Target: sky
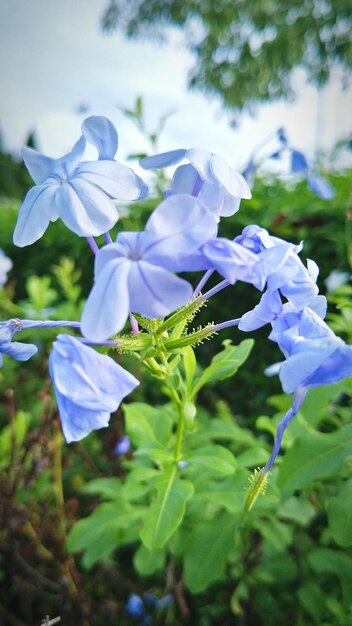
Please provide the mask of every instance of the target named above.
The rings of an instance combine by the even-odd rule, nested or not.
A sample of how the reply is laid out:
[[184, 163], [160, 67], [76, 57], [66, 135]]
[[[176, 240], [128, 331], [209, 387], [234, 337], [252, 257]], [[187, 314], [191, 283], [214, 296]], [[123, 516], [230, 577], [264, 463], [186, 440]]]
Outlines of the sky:
[[80, 124], [87, 115], [105, 115], [113, 121], [119, 133], [118, 160], [125, 160], [128, 154], [146, 151], [147, 145], [132, 123], [123, 116], [120, 109], [133, 107], [136, 97], [143, 96], [148, 126], [153, 130], [160, 116], [173, 111], [160, 141], [160, 150], [197, 147], [220, 154], [239, 170], [244, 166], [256, 144], [280, 126], [285, 127], [291, 143], [313, 160], [316, 149], [329, 150], [337, 140], [347, 136], [351, 131], [352, 90], [342, 94], [337, 74], [319, 96], [315, 89], [306, 85], [303, 71], [295, 72], [295, 85], [299, 96], [294, 104], [282, 103], [260, 105], [254, 118], [243, 113], [236, 128], [230, 126], [231, 117], [223, 111], [219, 100], [187, 89], [187, 75], [193, 64], [192, 56], [183, 46], [182, 33], [171, 31], [168, 43], [164, 46], [148, 41], [128, 42], [120, 32], [108, 37], [100, 31], [100, 20], [107, 0], [0, 0], [0, 128], [5, 149], [18, 156], [29, 131], [35, 131], [39, 149], [52, 157], [58, 157], [70, 150], [80, 134]]

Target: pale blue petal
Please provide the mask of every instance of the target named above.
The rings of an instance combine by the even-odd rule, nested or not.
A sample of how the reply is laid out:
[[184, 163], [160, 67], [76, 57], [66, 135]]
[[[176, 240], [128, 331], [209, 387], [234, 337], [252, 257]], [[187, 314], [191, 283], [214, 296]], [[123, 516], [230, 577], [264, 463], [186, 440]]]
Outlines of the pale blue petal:
[[122, 246], [117, 243], [113, 243], [103, 246], [97, 253], [95, 259], [94, 275], [96, 280], [107, 264], [111, 261], [116, 261], [123, 262], [124, 258], [127, 258], [126, 250]]
[[92, 288], [83, 312], [81, 322], [81, 327], [82, 333], [92, 341], [102, 342], [120, 331], [124, 327], [130, 311], [129, 295], [127, 286], [131, 262], [126, 260], [122, 263], [119, 258], [117, 261], [110, 261], [100, 273], [97, 281]]
[[226, 190], [231, 196], [249, 199], [251, 198], [251, 192], [247, 182], [243, 176], [237, 172], [234, 171], [226, 162], [223, 158], [215, 154], [213, 154], [210, 161], [210, 169], [215, 178]]
[[32, 357], [32, 356], [38, 352], [38, 348], [33, 344], [27, 344], [19, 342], [11, 342], [6, 348], [4, 352], [9, 356], [17, 360], [22, 361], [26, 361]]
[[75, 180], [70, 183], [64, 183], [59, 187], [55, 197], [55, 201], [58, 213], [67, 227], [78, 235], [86, 237], [91, 236], [97, 236], [102, 234], [114, 226], [118, 218], [117, 211], [108, 198], [92, 185], [83, 181]]
[[71, 178], [80, 162], [84, 152], [86, 145], [86, 139], [82, 136], [76, 143], [71, 151], [67, 154], [59, 159], [56, 160], [54, 169], [53, 178], [59, 177], [61, 179], [65, 180]]
[[118, 200], [129, 201], [137, 200], [147, 195], [148, 189], [144, 182], [129, 168], [122, 164], [112, 161], [101, 160], [96, 162], [82, 162], [75, 172], [73, 181], [79, 178], [95, 185], [111, 197]]
[[22, 148], [22, 154], [23, 160], [31, 176], [37, 185], [43, 183], [45, 179], [49, 176], [54, 166], [55, 160], [42, 154], [31, 148], [27, 146]]
[[261, 265], [256, 254], [235, 242], [224, 238], [217, 238], [207, 242], [202, 248], [203, 253], [217, 271], [232, 284], [238, 280], [251, 283], [260, 289], [263, 288], [265, 281], [260, 275]]
[[196, 169], [203, 180], [208, 180], [209, 182], [213, 182], [212, 177], [212, 173], [210, 169], [210, 161], [213, 155], [210, 152], [196, 148], [192, 148], [187, 151], [186, 155], [190, 162]]
[[[102, 410], [110, 412], [114, 411], [123, 398], [139, 384], [137, 379], [115, 362], [111, 357], [98, 353], [93, 349], [83, 344], [76, 338], [66, 335], [59, 335], [57, 340], [54, 344], [53, 358], [55, 365], [55, 382], [57, 390], [63, 395], [67, 396], [71, 401], [89, 410]], [[81, 392], [84, 386], [84, 393]]]
[[309, 387], [317, 386], [336, 383], [345, 378], [352, 376], [352, 346], [346, 345], [341, 343], [338, 347], [321, 365], [313, 374], [313, 375], [305, 380], [305, 385]]
[[82, 134], [87, 140], [97, 148], [98, 152], [98, 157], [102, 160], [107, 159], [112, 160], [116, 153], [118, 146], [118, 134], [113, 124], [106, 117], [100, 116], [91, 116], [82, 122]]
[[178, 194], [167, 198], [153, 212], [147, 222], [145, 232], [155, 237], [155, 241], [143, 247], [143, 258], [151, 262], [162, 266], [172, 271], [181, 271], [183, 257], [187, 257], [198, 250], [201, 245], [216, 235], [217, 229], [217, 220], [215, 215], [211, 213], [201, 201], [185, 194]]
[[144, 158], [140, 160], [139, 164], [143, 169], [147, 170], [155, 168], [162, 168], [179, 163], [185, 156], [187, 151], [184, 149], [175, 150], [166, 152]]
[[279, 375], [283, 389], [286, 393], [290, 393], [312, 376], [317, 369], [334, 351], [336, 346], [334, 340], [332, 338], [324, 340], [325, 343], [301, 339], [300, 343], [300, 350], [294, 354], [290, 355], [281, 367]]
[[271, 292], [267, 290], [263, 295], [260, 301], [253, 310], [246, 313], [242, 316], [238, 326], [239, 329], [246, 332], [255, 330], [273, 321], [280, 312], [282, 308], [281, 300], [278, 291]]
[[308, 183], [308, 188], [313, 192], [320, 198], [324, 200], [332, 200], [335, 196], [335, 191], [332, 186], [327, 182], [329, 181], [318, 175], [313, 176], [309, 176], [307, 181]]
[[192, 195], [197, 195], [202, 183], [197, 171], [191, 164], [186, 164], [178, 167], [175, 171], [172, 181], [171, 190], [175, 193], [184, 193]]
[[53, 214], [56, 215], [56, 210], [54, 204], [54, 197], [58, 187], [54, 185], [41, 185], [36, 186], [29, 190], [19, 210], [17, 221], [13, 236], [13, 243], [20, 248], [31, 244], [38, 240], [45, 233]]
[[229, 217], [235, 214], [239, 210], [240, 206], [241, 199], [238, 197], [234, 197], [229, 194], [225, 189], [222, 189], [222, 204], [219, 213], [221, 217]]
[[[210, 182], [205, 181], [202, 186], [199, 192], [198, 197], [207, 207], [211, 212], [218, 216], [223, 215], [224, 203], [225, 197], [224, 190], [217, 184]], [[228, 214], [232, 214], [236, 211], [232, 211]]]
[[162, 268], [150, 264], [144, 261], [131, 262], [131, 267], [128, 281], [128, 285], [130, 300], [130, 307], [131, 311], [152, 318], [164, 317], [184, 304], [191, 299], [193, 291], [191, 285], [184, 280], [174, 275]]

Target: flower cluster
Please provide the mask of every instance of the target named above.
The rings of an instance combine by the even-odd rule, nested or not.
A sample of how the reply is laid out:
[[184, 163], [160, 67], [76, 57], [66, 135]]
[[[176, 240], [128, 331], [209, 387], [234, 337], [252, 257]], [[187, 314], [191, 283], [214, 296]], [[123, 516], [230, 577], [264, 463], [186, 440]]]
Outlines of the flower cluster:
[[[307, 390], [318, 385], [333, 383], [352, 374], [352, 348], [336, 337], [323, 320], [326, 312], [326, 299], [319, 294], [317, 285], [318, 269], [313, 260], [304, 265], [299, 256], [303, 244], [293, 244], [273, 236], [257, 225], [248, 226], [232, 240], [217, 236], [220, 217], [233, 215], [239, 208], [241, 198], [250, 198], [250, 189], [244, 177], [231, 169], [221, 157], [195, 148], [176, 150], [142, 159], [141, 166], [146, 169], [177, 165], [169, 190], [149, 218], [142, 232], [118, 232], [116, 241], [112, 242], [109, 231], [119, 218], [113, 200], [134, 201], [148, 193], [145, 183], [130, 169], [114, 160], [118, 142], [116, 130], [106, 118], [90, 117], [82, 124], [82, 135], [70, 153], [59, 159], [53, 159], [25, 148], [24, 160], [36, 184], [28, 193], [20, 209], [14, 235], [15, 245], [26, 246], [41, 238], [50, 221], [61, 218], [67, 227], [80, 236], [86, 237], [95, 255], [94, 282], [83, 312], [81, 322], [42, 322], [13, 320], [0, 323], [0, 351], [20, 360], [27, 360], [37, 352], [36, 346], [11, 341], [14, 333], [24, 328], [47, 326], [74, 326], [82, 336], [58, 335], [49, 360], [49, 367], [61, 417], [64, 436], [68, 442], [80, 440], [94, 430], [108, 425], [110, 415], [139, 382], [111, 357], [96, 351], [92, 345], [110, 346], [133, 352], [148, 368], [153, 368], [153, 358], [167, 350], [169, 355], [226, 327], [235, 326], [246, 333], [271, 323], [270, 339], [278, 344], [286, 359], [277, 367], [284, 391], [294, 394], [293, 406], [280, 424], [271, 456], [262, 473], [267, 474], [278, 454], [284, 429], [300, 408]], [[258, 304], [239, 319], [214, 324], [179, 338], [187, 323], [202, 302], [237, 281], [245, 281], [262, 293]], [[196, 287], [176, 273], [205, 270], [204, 277]], [[96, 147], [99, 159], [95, 162], [82, 160], [86, 140]], [[221, 275], [221, 282], [204, 294], [203, 288], [213, 271]], [[99, 249], [93, 237], [105, 233], [106, 244]], [[121, 334], [129, 320], [133, 334]], [[181, 329], [179, 333], [167, 333], [174, 328]]]

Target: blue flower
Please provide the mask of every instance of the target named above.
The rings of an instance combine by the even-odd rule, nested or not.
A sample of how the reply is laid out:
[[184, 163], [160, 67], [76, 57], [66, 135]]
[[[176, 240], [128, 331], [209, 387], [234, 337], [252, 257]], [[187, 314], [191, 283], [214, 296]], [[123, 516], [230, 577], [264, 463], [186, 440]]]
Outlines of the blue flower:
[[198, 260], [198, 251], [201, 245], [216, 234], [216, 219], [199, 200], [182, 194], [168, 198], [157, 207], [149, 219], [143, 232], [120, 232], [115, 243], [104, 246], [97, 254], [95, 260], [95, 284], [88, 298], [82, 317], [82, 333], [91, 340], [103, 341], [122, 329], [130, 312], [137, 313], [150, 318], [164, 317], [187, 302], [192, 297], [193, 289], [189, 283], [173, 274], [173, 271], [194, 270], [194, 258]]
[[298, 312], [292, 311], [291, 307], [285, 306], [282, 312], [272, 324], [272, 331], [268, 338], [277, 342], [286, 359], [281, 366], [279, 374], [283, 388], [286, 393], [294, 392], [300, 386], [307, 388], [328, 384], [332, 384], [352, 374], [352, 347], [348, 345], [330, 329], [317, 312], [308, 307]]
[[251, 283], [261, 290], [264, 286], [265, 280], [262, 274], [262, 267], [257, 255], [247, 248], [234, 241], [229, 240], [225, 238], [218, 237], [210, 240], [203, 245], [200, 251], [209, 262], [209, 269], [215, 269], [232, 284], [239, 280]]
[[125, 610], [127, 614], [133, 617], [139, 618], [143, 618], [145, 615], [145, 609], [144, 604], [142, 598], [138, 595], [133, 593], [129, 595], [127, 602], [125, 606]]
[[6, 283], [7, 279], [7, 274], [11, 269], [13, 265], [12, 261], [6, 256], [4, 252], [0, 248], [0, 287], [1, 287]]
[[159, 154], [144, 158], [140, 162], [141, 167], [145, 169], [161, 168], [177, 164], [185, 158], [190, 162], [176, 169], [173, 179], [170, 193], [174, 194], [185, 193], [200, 198], [217, 216], [230, 216], [238, 211], [241, 198], [251, 198], [250, 189], [244, 177], [233, 169], [219, 156], [203, 150], [193, 148], [188, 150], [182, 149]]
[[116, 410], [125, 396], [132, 392], [139, 383], [137, 379], [121, 367], [111, 357], [99, 353], [82, 343], [72, 336], [59, 334], [53, 345], [53, 349], [49, 358], [49, 369], [55, 392], [62, 424], [63, 433], [67, 443], [80, 440], [94, 430], [108, 426], [111, 413]]
[[2, 354], [5, 354], [19, 361], [26, 361], [32, 357], [33, 355], [37, 353], [38, 349], [34, 344], [26, 344], [19, 342], [13, 342], [12, 339], [14, 333], [19, 331], [24, 327], [21, 321], [17, 319], [13, 319], [8, 321], [0, 322], [0, 368], [3, 363]]
[[249, 331], [256, 329], [274, 320], [282, 308], [282, 295], [298, 310], [310, 305], [316, 301], [318, 290], [316, 283], [318, 272], [318, 268], [314, 261], [308, 260], [306, 269], [298, 255], [302, 245], [295, 245], [270, 235], [265, 229], [253, 225], [245, 228], [241, 235], [234, 240], [256, 254], [261, 265], [256, 268], [261, 275], [263, 282], [267, 285], [267, 290], [263, 295], [258, 305], [252, 310], [243, 315], [239, 324], [240, 330]]
[[[104, 118], [91, 117], [83, 123], [83, 134], [70, 153], [58, 159], [49, 158], [28, 147], [23, 148], [23, 159], [36, 185], [29, 190], [20, 208], [13, 238], [14, 244], [20, 247], [32, 244], [43, 235], [51, 221], [55, 221], [60, 217], [67, 227], [78, 235], [88, 237], [102, 234], [114, 226], [119, 217], [112, 200], [134, 201], [146, 194], [146, 187], [141, 179], [129, 168], [113, 160], [113, 153], [117, 146], [117, 136], [116, 131], [110, 122]], [[81, 161], [86, 145], [86, 138], [97, 147], [100, 159], [95, 162]]]
[[126, 435], [122, 435], [117, 442], [114, 449], [116, 455], [118, 456], [122, 456], [126, 454], [131, 448], [131, 443], [129, 437]]
[[273, 449], [268, 462], [262, 470], [264, 474], [269, 471], [279, 453], [284, 432], [289, 423], [299, 410], [309, 389], [323, 385], [336, 383], [345, 378], [352, 376], [352, 346], [347, 345], [327, 326], [318, 313], [307, 307], [299, 312], [293, 311], [291, 305], [287, 304], [283, 308], [282, 312], [272, 324], [273, 330], [269, 337], [278, 344], [287, 359], [279, 367], [279, 375], [283, 389], [287, 393], [294, 392], [293, 404], [278, 426]]

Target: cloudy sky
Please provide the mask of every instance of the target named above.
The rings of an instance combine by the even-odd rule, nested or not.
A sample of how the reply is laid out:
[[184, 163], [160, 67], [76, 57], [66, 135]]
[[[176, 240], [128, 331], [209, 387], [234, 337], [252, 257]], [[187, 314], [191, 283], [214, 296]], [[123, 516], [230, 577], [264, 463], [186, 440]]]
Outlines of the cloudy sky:
[[87, 108], [87, 115], [95, 114], [106, 115], [116, 124], [120, 138], [120, 160], [129, 153], [146, 150], [146, 145], [132, 123], [124, 118], [118, 107], [131, 107], [137, 96], [143, 96], [149, 126], [153, 128], [159, 116], [170, 111], [175, 112], [168, 122], [160, 144], [162, 150], [195, 146], [221, 154], [236, 167], [243, 167], [256, 143], [278, 127], [284, 126], [294, 147], [305, 151], [313, 159], [315, 148], [330, 149], [335, 141], [350, 132], [351, 90], [343, 95], [336, 79], [319, 96], [313, 88], [304, 85], [304, 75], [297, 71], [295, 82], [299, 96], [295, 104], [281, 103], [261, 106], [255, 117], [243, 114], [236, 129], [230, 127], [229, 116], [222, 111], [219, 100], [187, 91], [187, 73], [192, 65], [192, 56], [182, 47], [182, 33], [171, 33], [169, 44], [161, 47], [151, 42], [127, 42], [120, 33], [110, 36], [103, 35], [98, 26], [107, 0], [0, 0], [0, 126], [5, 148], [17, 154], [29, 131], [36, 130], [40, 150], [56, 158], [68, 150], [79, 135], [79, 126], [85, 115], [79, 111], [82, 106]]

